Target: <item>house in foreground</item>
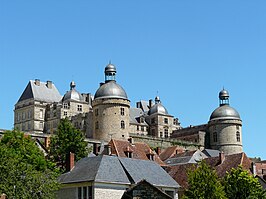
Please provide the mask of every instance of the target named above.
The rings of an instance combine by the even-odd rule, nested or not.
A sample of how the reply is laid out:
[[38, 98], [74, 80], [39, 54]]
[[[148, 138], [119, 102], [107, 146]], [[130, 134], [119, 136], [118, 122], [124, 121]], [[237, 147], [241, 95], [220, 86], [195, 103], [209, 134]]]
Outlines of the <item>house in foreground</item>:
[[165, 193], [174, 199], [178, 198], [177, 193], [177, 189], [180, 187], [178, 183], [169, 176], [164, 169], [163, 169], [156, 163], [154, 161], [125, 158], [114, 156], [101, 155], [93, 157], [86, 157], [77, 162], [75, 166], [68, 172], [60, 176], [59, 181], [62, 185], [60, 190], [58, 192], [58, 199], [96, 199], [121, 199], [126, 191], [136, 186], [140, 182], [144, 180], [151, 185]]

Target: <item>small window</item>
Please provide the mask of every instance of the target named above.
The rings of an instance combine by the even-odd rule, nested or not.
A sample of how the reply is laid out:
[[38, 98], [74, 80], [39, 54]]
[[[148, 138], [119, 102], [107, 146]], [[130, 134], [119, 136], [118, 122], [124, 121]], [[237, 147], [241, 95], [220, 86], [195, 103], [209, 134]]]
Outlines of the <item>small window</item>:
[[213, 135], [213, 142], [217, 142], [218, 141], [217, 132], [214, 132]]
[[70, 104], [66, 103], [64, 103], [63, 106], [64, 109], [69, 109], [70, 108]]
[[99, 129], [99, 125], [98, 120], [95, 124], [95, 129]]
[[169, 137], [168, 133], [168, 129], [164, 129], [164, 134], [165, 138], [168, 138]]
[[32, 110], [28, 110], [28, 119], [31, 119], [32, 117]]
[[99, 112], [98, 113], [98, 109], [95, 109], [95, 116], [98, 116]]
[[124, 116], [125, 112], [124, 114], [124, 108], [120, 108], [121, 115]]
[[164, 118], [164, 123], [167, 124], [168, 124], [168, 118]]
[[39, 119], [40, 117], [42, 120], [43, 116], [43, 109], [40, 109], [39, 115]]
[[162, 139], [163, 135], [163, 132], [160, 132], [160, 136]]
[[92, 199], [92, 187], [90, 186], [86, 186], [82, 187], [78, 187], [78, 199]]
[[236, 138], [237, 142], [240, 142], [240, 132], [238, 130], [236, 133]]
[[125, 129], [125, 122], [123, 121], [121, 121], [121, 129]]
[[265, 175], [266, 173], [266, 169], [262, 169], [262, 174]]
[[240, 128], [238, 124], [236, 127], [236, 130], [240, 130], [238, 129]]
[[139, 126], [137, 124], [137, 131], [139, 131]]
[[64, 116], [67, 116], [67, 111], [64, 111]]
[[77, 111], [82, 111], [82, 105], [77, 105]]
[[144, 126], [141, 126], [141, 131], [144, 131]]

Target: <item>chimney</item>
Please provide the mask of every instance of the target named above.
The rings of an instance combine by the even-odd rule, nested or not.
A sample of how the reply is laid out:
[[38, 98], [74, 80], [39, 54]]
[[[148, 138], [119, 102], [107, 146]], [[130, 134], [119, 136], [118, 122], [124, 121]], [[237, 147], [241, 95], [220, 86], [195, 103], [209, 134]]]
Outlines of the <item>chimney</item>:
[[104, 151], [104, 154], [107, 155], [111, 155], [111, 147], [108, 143], [107, 145], [105, 145], [104, 149], [105, 147]]
[[67, 155], [66, 164], [66, 171], [71, 171], [74, 167], [75, 161], [74, 163], [75, 155], [75, 154], [71, 152]]
[[134, 143], [134, 139], [131, 137], [128, 138], [129, 143], [133, 145]]
[[99, 152], [100, 144], [96, 143], [93, 143], [93, 153], [97, 156]]
[[256, 164], [257, 163], [253, 162], [251, 164], [252, 169], [251, 167], [252, 171], [252, 173], [254, 177], [257, 175], [256, 168]]
[[35, 83], [34, 81], [35, 85], [40, 86], [40, 79], [35, 79]]
[[156, 147], [156, 149], [155, 150], [158, 155], [162, 154], [161, 153], [161, 148], [160, 147]]
[[51, 89], [52, 87], [52, 81], [50, 81], [48, 80], [46, 84], [47, 88]]
[[153, 105], [153, 100], [151, 98], [149, 101], [149, 107], [150, 109]]
[[219, 154], [220, 165], [221, 164], [222, 164], [225, 159], [225, 155], [223, 151], [222, 150]]
[[136, 102], [136, 108], [141, 108], [140, 103], [141, 102]]

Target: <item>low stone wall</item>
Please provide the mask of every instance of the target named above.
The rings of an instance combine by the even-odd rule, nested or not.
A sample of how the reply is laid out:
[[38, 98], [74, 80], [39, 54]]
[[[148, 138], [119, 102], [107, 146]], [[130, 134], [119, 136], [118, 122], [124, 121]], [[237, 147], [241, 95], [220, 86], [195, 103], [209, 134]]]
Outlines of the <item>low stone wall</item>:
[[149, 136], [143, 136], [132, 134], [129, 136], [133, 138], [135, 142], [142, 142], [146, 143], [152, 148], [161, 147], [159, 148], [164, 149], [173, 146], [180, 146], [178, 147], [183, 148], [186, 150], [196, 150], [205, 147], [197, 143], [189, 142], [171, 138], [161, 138]]

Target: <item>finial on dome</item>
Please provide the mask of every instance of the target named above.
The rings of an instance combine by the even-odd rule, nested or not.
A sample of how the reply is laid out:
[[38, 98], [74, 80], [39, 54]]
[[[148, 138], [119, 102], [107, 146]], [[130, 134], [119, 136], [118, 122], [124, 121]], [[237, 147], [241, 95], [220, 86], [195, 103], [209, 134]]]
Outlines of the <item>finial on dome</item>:
[[160, 103], [161, 103], [159, 96], [157, 95], [155, 98], [155, 104]]

